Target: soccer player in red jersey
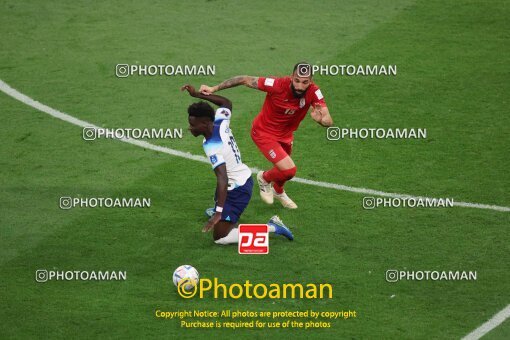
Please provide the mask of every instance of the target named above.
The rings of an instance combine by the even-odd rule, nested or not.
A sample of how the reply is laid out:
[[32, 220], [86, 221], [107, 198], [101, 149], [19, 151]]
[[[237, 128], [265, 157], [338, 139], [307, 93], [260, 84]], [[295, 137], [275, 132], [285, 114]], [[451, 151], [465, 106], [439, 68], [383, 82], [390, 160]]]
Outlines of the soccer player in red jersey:
[[265, 203], [272, 204], [275, 197], [285, 207], [291, 209], [297, 208], [297, 206], [284, 191], [284, 183], [295, 176], [297, 168], [291, 156], [294, 133], [312, 106], [310, 114], [313, 120], [325, 127], [331, 126], [333, 122], [320, 89], [312, 80], [311, 65], [302, 62], [295, 65], [291, 76], [281, 77], [267, 77], [237, 76], [212, 87], [204, 85], [200, 86], [200, 92], [205, 95], [209, 95], [217, 91], [236, 86], [243, 85], [266, 92], [266, 97], [261, 111], [255, 118], [252, 125], [251, 136], [256, 145], [266, 158], [274, 165], [272, 169], [265, 171], [260, 171], [257, 175], [261, 198]]

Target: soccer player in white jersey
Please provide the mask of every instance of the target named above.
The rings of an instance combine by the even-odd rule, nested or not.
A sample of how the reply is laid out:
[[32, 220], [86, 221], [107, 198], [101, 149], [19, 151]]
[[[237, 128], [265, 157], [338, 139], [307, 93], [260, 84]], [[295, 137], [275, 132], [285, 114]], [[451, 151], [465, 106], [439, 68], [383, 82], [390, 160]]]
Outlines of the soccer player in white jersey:
[[[203, 147], [217, 178], [214, 213], [204, 227], [203, 233], [213, 229], [213, 237], [216, 244], [227, 244], [238, 243], [238, 235], [237, 221], [251, 199], [253, 183], [251, 170], [242, 162], [240, 152], [229, 125], [231, 115], [232, 103], [227, 98], [216, 95], [204, 95], [196, 91], [192, 85], [184, 85], [181, 90], [185, 90], [193, 97], [206, 100], [220, 106], [216, 111], [206, 102], [199, 102], [192, 104], [188, 107], [188, 115], [189, 129], [193, 136], [204, 136]], [[269, 231], [286, 237], [293, 241], [293, 235], [277, 216], [273, 216], [268, 223]]]

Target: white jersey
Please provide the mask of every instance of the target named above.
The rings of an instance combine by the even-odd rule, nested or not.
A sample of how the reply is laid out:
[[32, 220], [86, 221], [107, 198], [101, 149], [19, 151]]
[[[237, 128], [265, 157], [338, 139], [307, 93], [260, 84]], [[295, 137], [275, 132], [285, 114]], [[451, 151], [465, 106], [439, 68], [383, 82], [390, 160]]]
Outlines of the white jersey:
[[211, 164], [213, 169], [222, 164], [226, 165], [228, 180], [228, 190], [232, 190], [240, 186], [244, 185], [251, 176], [251, 170], [241, 161], [241, 154], [233, 135], [229, 127], [231, 114], [231, 110], [221, 107], [216, 110], [212, 136], [208, 139], [204, 138], [203, 147], [206, 154]]

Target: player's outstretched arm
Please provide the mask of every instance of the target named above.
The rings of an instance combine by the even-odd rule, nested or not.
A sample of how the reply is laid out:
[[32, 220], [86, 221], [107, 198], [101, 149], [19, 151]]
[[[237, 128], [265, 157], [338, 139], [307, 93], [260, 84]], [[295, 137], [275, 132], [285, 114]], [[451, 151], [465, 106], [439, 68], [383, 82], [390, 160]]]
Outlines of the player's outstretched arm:
[[181, 87], [181, 91], [187, 90], [191, 97], [193, 97], [206, 100], [215, 104], [221, 107], [224, 107], [230, 109], [228, 110], [232, 110], [232, 104], [230, 100], [222, 96], [216, 95], [208, 95], [200, 94], [202, 93], [196, 91], [194, 87], [188, 84], [187, 84]]
[[226, 80], [219, 84], [215, 86], [210, 87], [206, 85], [201, 85], [199, 92], [205, 95], [210, 95], [215, 92], [225, 89], [241, 85], [244, 85], [251, 88], [258, 89], [258, 77], [242, 75], [243, 76], [237, 76]]
[[227, 196], [228, 182], [227, 172], [225, 163], [218, 166], [214, 169], [217, 179], [217, 186], [216, 191], [217, 197], [216, 210], [215, 214], [211, 217], [204, 227], [202, 232], [206, 232], [213, 228], [221, 219], [221, 211], [217, 210], [222, 210], [225, 204]]
[[333, 121], [328, 108], [324, 106], [317, 104], [312, 110], [310, 114], [311, 116], [316, 122], [325, 127], [329, 127], [333, 125]]

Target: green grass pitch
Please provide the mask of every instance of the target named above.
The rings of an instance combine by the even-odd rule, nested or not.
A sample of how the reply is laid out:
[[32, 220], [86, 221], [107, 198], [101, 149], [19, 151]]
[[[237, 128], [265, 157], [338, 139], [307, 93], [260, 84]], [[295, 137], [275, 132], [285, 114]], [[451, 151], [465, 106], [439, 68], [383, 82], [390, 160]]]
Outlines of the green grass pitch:
[[[294, 212], [263, 204], [256, 190], [241, 222], [264, 223], [275, 213], [295, 232], [295, 242], [272, 238], [269, 255], [240, 256], [235, 246], [221, 247], [200, 231], [214, 192], [215, 179], [209, 165], [112, 140], [83, 141], [81, 128], [52, 117], [0, 92], [0, 338], [217, 338], [456, 339], [470, 333], [510, 303], [510, 213], [486, 209], [456, 207], [444, 209], [400, 208], [362, 209], [363, 194], [290, 182], [285, 189], [300, 207]], [[432, 197], [451, 197], [459, 201], [510, 207], [509, 145], [510, 7], [508, 1], [372, 1], [160, 1], [0, 1], [0, 6], [0, 79], [31, 98], [80, 119], [105, 127], [183, 127], [183, 139], [149, 141], [167, 148], [203, 155], [201, 140], [188, 134], [186, 108], [193, 100], [178, 90], [184, 83], [213, 85], [234, 75], [287, 75], [297, 61], [307, 60], [315, 64], [398, 65], [398, 76], [316, 76], [336, 125], [342, 127], [426, 127], [426, 140], [326, 140], [326, 131], [307, 117], [295, 135], [294, 156], [300, 178], [390, 192]], [[178, 320], [156, 319], [155, 310], [324, 311], [357, 310], [357, 318], [331, 321], [331, 329], [185, 329]], [[181, 264], [193, 264], [204, 278], [218, 277], [222, 282], [330, 283], [334, 288], [333, 299], [182, 299], [171, 282], [172, 271]], [[264, 93], [243, 87], [222, 91], [234, 103], [232, 127], [246, 164], [262, 169], [270, 167], [249, 137], [251, 122], [263, 103]], [[115, 64], [216, 64], [215, 76], [152, 76], [115, 77]], [[105, 197], [150, 197], [153, 205], [149, 209], [78, 208], [66, 211], [57, 207], [60, 196]], [[386, 269], [407, 270], [477, 270], [477, 281], [417, 281], [385, 282]], [[35, 270], [126, 270], [127, 281], [55, 281], [36, 283]], [[508, 320], [486, 335], [487, 339], [509, 339], [510, 325]]]

